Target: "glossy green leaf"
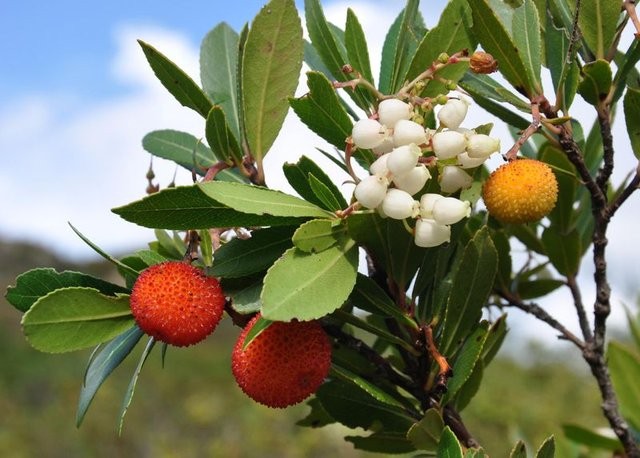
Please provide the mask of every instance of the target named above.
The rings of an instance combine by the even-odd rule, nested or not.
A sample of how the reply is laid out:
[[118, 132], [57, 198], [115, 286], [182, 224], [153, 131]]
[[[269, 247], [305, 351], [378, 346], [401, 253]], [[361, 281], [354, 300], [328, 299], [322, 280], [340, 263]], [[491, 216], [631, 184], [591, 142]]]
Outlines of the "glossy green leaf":
[[565, 153], [545, 142], [539, 150], [539, 160], [549, 164], [553, 169], [554, 174], [558, 183], [558, 198], [555, 206], [549, 215], [552, 225], [558, 230], [565, 233], [569, 231], [574, 225], [574, 206], [578, 188], [580, 184], [575, 167], [567, 157]]
[[94, 289], [105, 295], [112, 296], [119, 294], [128, 294], [129, 290], [120, 286], [82, 273], [69, 271], [58, 272], [52, 268], [36, 268], [23, 273], [17, 277], [15, 286], [8, 286], [5, 297], [9, 303], [22, 312], [26, 312], [40, 298], [55, 290], [70, 287], [85, 287]]
[[525, 445], [523, 441], [519, 440], [515, 445], [511, 451], [509, 458], [527, 458], [526, 446]]
[[549, 259], [558, 272], [562, 275], [569, 276], [576, 275], [580, 267], [581, 253], [581, 243], [579, 235], [575, 229], [570, 232], [565, 234], [561, 233], [553, 228], [546, 228], [542, 235], [542, 242], [548, 255]]
[[[546, 61], [546, 65], [549, 69], [554, 87], [559, 98], [556, 102], [561, 109], [566, 113], [568, 109], [571, 105], [577, 90], [579, 73], [579, 68], [574, 58], [567, 62], [567, 55], [569, 51], [570, 44], [569, 33], [566, 28], [558, 28], [553, 22], [551, 15], [549, 13], [546, 20], [546, 30], [544, 35], [545, 41]], [[575, 58], [576, 51], [575, 46], [572, 53]]]
[[537, 233], [536, 227], [532, 225], [524, 225], [512, 225], [509, 230], [526, 248], [534, 252], [544, 255], [546, 255], [544, 246], [541, 242]]
[[538, 16], [538, 11], [533, 0], [524, 0], [521, 6], [515, 9], [513, 14], [512, 29], [513, 43], [518, 50], [524, 66], [529, 84], [530, 94], [538, 95], [542, 93], [542, 85], [540, 77], [541, 68], [542, 48], [540, 33], [540, 20]]
[[138, 364], [131, 379], [124, 397], [122, 406], [121, 407], [119, 415], [118, 434], [120, 435], [122, 431], [124, 423], [124, 418], [132, 400], [140, 373], [141, 373], [142, 368], [155, 344], [155, 339], [150, 338], [142, 353]]
[[507, 324], [507, 314], [505, 313], [495, 320], [491, 326], [484, 345], [482, 353], [482, 357], [485, 367], [489, 364], [498, 352], [505, 338], [508, 331]]
[[141, 40], [138, 40], [147, 60], [156, 76], [167, 90], [184, 106], [192, 109], [197, 112], [205, 119], [213, 105], [201, 88], [188, 75], [165, 56], [150, 45]]
[[237, 47], [236, 86], [236, 92], [238, 115], [238, 122], [240, 134], [238, 138], [242, 145], [246, 145], [246, 133], [244, 113], [244, 92], [241, 84], [243, 72], [243, 60], [249, 29], [248, 23], [245, 23], [239, 34]]
[[298, 116], [311, 130], [330, 143], [340, 149], [344, 149], [346, 139], [351, 135], [352, 123], [337, 94], [331, 83], [321, 72], [307, 72], [308, 93], [299, 98], [290, 99], [290, 106]]
[[324, 186], [332, 195], [334, 200], [338, 202], [340, 208], [347, 208], [347, 203], [339, 189], [333, 182], [331, 178], [324, 172], [322, 168], [306, 156], [302, 155], [295, 164], [287, 163], [283, 164], [283, 172], [289, 183], [298, 194], [306, 200], [322, 207], [326, 204], [317, 194], [317, 185], [315, 189], [311, 186], [311, 175], [316, 180], [320, 181]]
[[229, 126], [235, 137], [239, 138], [240, 132], [238, 122], [239, 118], [237, 85], [237, 68], [239, 35], [226, 23], [220, 23], [206, 35], [202, 42], [200, 50], [200, 76], [204, 91], [214, 103], [220, 106], [227, 118]]
[[277, 321], [289, 321], [295, 318], [302, 320], [316, 319], [334, 311], [346, 301], [355, 283], [358, 263], [358, 246], [351, 240], [345, 240], [319, 253], [306, 253], [296, 248], [289, 249], [269, 270], [264, 280], [264, 285], [261, 298], [263, 303], [262, 313], [265, 318]]
[[163, 230], [157, 229], [153, 231], [158, 244], [157, 252], [168, 258], [178, 260], [182, 259], [187, 248], [185, 241], [181, 236], [176, 237], [177, 233], [173, 233], [173, 237]]
[[380, 326], [375, 322], [378, 320], [372, 319], [366, 320], [348, 312], [339, 309], [333, 312], [332, 316], [342, 323], [348, 324], [356, 328], [376, 336], [380, 339], [404, 349], [415, 354], [417, 354], [414, 347], [411, 344], [387, 330], [387, 326]]
[[333, 214], [297, 197], [289, 195], [279, 191], [253, 185], [224, 182], [207, 182], [198, 184], [199, 189], [208, 197], [227, 206], [236, 211], [249, 214], [279, 217], [332, 217]]
[[604, 60], [598, 60], [584, 65], [582, 69], [582, 79], [578, 86], [578, 92], [589, 104], [597, 106], [607, 97], [611, 88], [613, 78], [611, 68], [608, 62]]
[[352, 67], [364, 77], [368, 82], [375, 83], [372, 75], [367, 44], [365, 35], [361, 25], [355, 13], [349, 8], [347, 11], [347, 15], [345, 29], [345, 44], [348, 60]]
[[482, 74], [476, 74], [468, 71], [460, 81], [461, 86], [475, 95], [494, 100], [501, 103], [508, 103], [521, 110], [526, 112], [530, 112], [530, 104], [519, 97], [503, 86], [490, 76]]
[[222, 107], [217, 105], [212, 108], [207, 117], [205, 133], [208, 143], [218, 158], [228, 164], [242, 164], [243, 159], [243, 155], [237, 140], [230, 128], [226, 117]]
[[447, 301], [442, 332], [439, 349], [444, 355], [449, 355], [479, 320], [482, 308], [492, 290], [495, 276], [498, 268], [498, 255], [494, 245], [489, 235], [488, 228], [484, 227], [468, 242], [461, 256], [453, 277], [453, 284]]
[[241, 314], [249, 314], [258, 312], [262, 305], [260, 298], [263, 283], [261, 275], [257, 275], [241, 278], [222, 278], [221, 283], [226, 295], [231, 298], [231, 307], [237, 312]]
[[292, 246], [291, 238], [295, 227], [285, 226], [267, 228], [253, 231], [248, 239], [235, 238], [224, 244], [214, 252], [214, 261], [208, 273], [213, 276], [227, 278], [234, 278], [247, 276], [251, 274], [264, 271], [269, 267], [288, 249]]
[[243, 350], [247, 348], [252, 342], [256, 338], [268, 328], [274, 322], [267, 319], [260, 315], [255, 322], [252, 327], [246, 335], [243, 344]]
[[412, 442], [416, 449], [427, 451], [436, 451], [444, 427], [444, 423], [441, 415], [436, 409], [432, 408], [425, 412], [424, 417], [418, 422], [411, 426], [411, 427], [407, 433], [407, 438]]
[[578, 21], [581, 33], [586, 43], [597, 59], [601, 59], [606, 58], [613, 43], [616, 32], [617, 23], [620, 16], [621, 10], [620, 2], [607, 0], [582, 0], [580, 10]]
[[439, 458], [463, 458], [463, 454], [461, 445], [455, 435], [448, 426], [445, 426], [441, 436], [439, 444], [436, 455]]
[[637, 68], [636, 65], [640, 59], [640, 41], [634, 40], [628, 49], [625, 53], [620, 52], [616, 53], [616, 57], [615, 62], [618, 69], [614, 78], [615, 89], [612, 103], [615, 103], [623, 93], [626, 86], [632, 87], [636, 89], [640, 86], [640, 73]]
[[242, 79], [244, 127], [249, 150], [259, 164], [272, 145], [280, 130], [289, 107], [288, 98], [293, 96], [297, 86], [302, 62], [303, 51], [302, 30], [296, 7], [293, 0], [271, 0], [255, 17], [249, 30], [242, 58]]
[[335, 212], [346, 208], [346, 205], [340, 203], [345, 201], [341, 194], [339, 200], [332, 191], [334, 185], [330, 188], [312, 174], [308, 174], [308, 181], [311, 189], [322, 204], [322, 208]]
[[23, 331], [28, 342], [37, 350], [52, 353], [68, 352], [96, 345], [114, 338], [134, 325], [134, 320], [131, 314], [128, 295], [115, 297], [103, 295], [97, 289], [82, 287], [68, 287], [55, 290], [37, 300], [25, 314], [22, 319]]
[[89, 362], [84, 378], [80, 393], [76, 417], [76, 426], [80, 426], [91, 403], [95, 395], [104, 382], [114, 369], [119, 366], [130, 353], [142, 337], [143, 333], [136, 325], [127, 330], [101, 348], [97, 354], [93, 355]]
[[535, 299], [544, 296], [554, 291], [565, 284], [564, 281], [553, 279], [537, 279], [539, 280], [523, 281], [518, 282], [517, 289], [518, 294], [522, 300]]
[[535, 458], [555, 458], [555, 440], [553, 436], [551, 436], [545, 440], [536, 453]]
[[640, 375], [640, 356], [621, 344], [615, 341], [611, 341], [608, 346], [607, 353], [610, 374], [619, 402], [620, 410], [623, 416], [631, 425], [635, 429], [640, 431], [640, 385], [638, 382]]
[[447, 391], [443, 398], [443, 405], [454, 399], [458, 392], [464, 385], [471, 375], [477, 362], [480, 358], [488, 333], [489, 324], [484, 320], [479, 327], [472, 333], [467, 338], [453, 364], [453, 375], [447, 384]]
[[[471, 32], [471, 10], [467, 0], [454, 0], [448, 2], [441, 15], [436, 26], [430, 30], [422, 37], [418, 36], [419, 44], [403, 79], [411, 81], [433, 64], [441, 53], [453, 54], [464, 49], [473, 50], [476, 45], [476, 41]], [[446, 80], [458, 81], [464, 74], [469, 65], [461, 62], [438, 71], [437, 76]], [[434, 95], [447, 92], [442, 83], [436, 80], [430, 80], [427, 85], [425, 95]]]
[[460, 86], [474, 98], [474, 102], [484, 109], [509, 125], [514, 127], [519, 130], [525, 130], [529, 125], [531, 123], [521, 116], [515, 113], [511, 110], [496, 102], [488, 98], [480, 92], [481, 88], [465, 83], [465, 80], [460, 80]]
[[317, 428], [335, 423], [335, 421], [324, 408], [318, 399], [314, 397], [305, 404], [312, 409], [306, 417], [296, 422], [296, 426], [301, 426]]
[[633, 152], [636, 158], [640, 159], [640, 89], [628, 88], [623, 101], [625, 120], [628, 134]]
[[466, 381], [458, 391], [453, 402], [453, 406], [458, 412], [462, 412], [470, 403], [480, 389], [484, 374], [484, 370], [485, 364], [483, 360], [479, 359], [473, 369]]
[[412, 443], [406, 438], [404, 433], [400, 432], [392, 432], [383, 431], [376, 432], [368, 436], [345, 436], [345, 440], [352, 443], [355, 449], [378, 453], [391, 454], [407, 453], [414, 450]]
[[358, 308], [373, 314], [388, 317], [392, 317], [399, 322], [411, 327], [416, 328], [416, 324], [398, 305], [394, 303], [384, 290], [379, 286], [370, 278], [362, 274], [358, 274], [355, 286], [350, 296], [351, 302]]
[[578, 425], [570, 424], [566, 424], [561, 427], [564, 434], [568, 439], [577, 443], [593, 448], [614, 451], [621, 451], [623, 447], [618, 439], [597, 432]]
[[207, 196], [201, 189], [207, 189], [207, 185], [215, 185], [223, 182], [209, 182], [201, 185], [189, 186], [166, 189], [124, 206], [111, 210], [126, 220], [145, 227], [179, 230], [216, 228], [265, 226], [274, 225], [290, 225], [302, 222], [300, 218], [294, 217], [283, 217], [266, 214], [259, 215], [237, 211]]
[[304, 223], [297, 229], [292, 238], [293, 244], [302, 251], [309, 253], [317, 253], [325, 250], [338, 243], [340, 239], [344, 236], [346, 229], [343, 225], [336, 225], [333, 220], [325, 219], [315, 219]]
[[508, 291], [511, 286], [512, 265], [511, 252], [511, 246], [507, 234], [501, 230], [495, 230], [490, 232], [491, 237], [498, 254], [498, 269], [496, 278], [497, 282], [496, 286]]
[[389, 406], [401, 408], [403, 407], [401, 403], [374, 384], [364, 379], [363, 377], [333, 363], [331, 370], [331, 374], [332, 378], [338, 379], [357, 386], [359, 388], [377, 401]]

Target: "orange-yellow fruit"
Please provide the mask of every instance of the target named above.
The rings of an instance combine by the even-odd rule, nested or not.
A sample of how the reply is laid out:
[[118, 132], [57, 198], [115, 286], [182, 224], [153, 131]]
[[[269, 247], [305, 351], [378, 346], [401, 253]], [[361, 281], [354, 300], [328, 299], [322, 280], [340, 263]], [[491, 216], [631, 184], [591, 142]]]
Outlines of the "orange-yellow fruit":
[[187, 346], [195, 344], [207, 337], [215, 328], [223, 316], [225, 298], [218, 280], [208, 276], [201, 270], [183, 262], [170, 261], [151, 266], [143, 271], [134, 284], [130, 298], [131, 309], [138, 326], [147, 334], [162, 342], [176, 346]]
[[503, 165], [493, 172], [483, 186], [483, 198], [489, 214], [503, 223], [524, 223], [536, 221], [549, 214], [556, 204], [558, 193], [558, 186], [556, 178], [550, 167], [541, 161], [530, 159], [518, 159]]
[[232, 372], [240, 388], [252, 399], [268, 407], [281, 408], [299, 403], [315, 392], [329, 373], [331, 362], [331, 341], [318, 321], [298, 322], [273, 322], [243, 349], [245, 338], [257, 321], [260, 315], [256, 315], [247, 325], [239, 336], [232, 354]]

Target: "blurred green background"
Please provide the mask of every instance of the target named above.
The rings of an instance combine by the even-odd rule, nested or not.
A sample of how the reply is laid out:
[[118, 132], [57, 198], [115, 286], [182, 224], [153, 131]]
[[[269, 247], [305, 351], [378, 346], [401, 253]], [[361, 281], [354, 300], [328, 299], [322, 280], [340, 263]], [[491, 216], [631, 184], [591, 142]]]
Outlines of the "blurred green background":
[[[21, 314], [1, 299], [0, 307], [0, 457], [18, 458], [119, 457], [189, 458], [194, 457], [364, 457], [381, 456], [358, 451], [342, 439], [344, 433], [355, 434], [338, 424], [314, 430], [294, 425], [310, 410], [304, 404], [283, 410], [273, 410], [256, 404], [246, 397], [235, 384], [230, 371], [230, 353], [239, 330], [233, 327], [227, 318], [204, 344], [184, 349], [169, 348], [163, 369], [159, 350], [152, 353], [142, 373], [120, 437], [116, 433], [118, 414], [124, 394], [143, 345], [111, 376], [99, 391], [80, 429], [75, 427], [75, 410], [83, 373], [90, 351], [58, 355], [43, 354], [31, 349], [23, 338], [20, 327]], [[480, 392], [462, 415], [470, 431], [493, 457], [505, 457], [517, 439], [524, 439], [534, 450], [551, 433], [560, 441], [561, 456], [578, 456], [577, 450], [562, 440], [562, 423], [575, 423], [589, 427], [603, 426], [596, 386], [576, 351], [552, 353], [531, 342], [523, 356], [499, 356], [488, 369]], [[43, 248], [25, 243], [0, 241], [0, 285], [3, 291], [14, 282], [16, 275], [31, 268], [48, 266], [63, 270], [79, 270], [113, 281], [118, 278], [111, 266], [98, 261], [80, 265], [58, 257]]]

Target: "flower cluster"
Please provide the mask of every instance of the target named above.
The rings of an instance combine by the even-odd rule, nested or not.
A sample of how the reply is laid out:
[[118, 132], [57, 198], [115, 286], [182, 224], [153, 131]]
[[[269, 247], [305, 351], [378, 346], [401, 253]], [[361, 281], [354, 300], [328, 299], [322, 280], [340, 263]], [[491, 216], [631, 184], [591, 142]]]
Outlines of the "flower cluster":
[[354, 191], [354, 198], [364, 207], [377, 210], [383, 217], [403, 220], [407, 218], [417, 219], [414, 230], [415, 242], [420, 247], [437, 246], [450, 240], [451, 225], [470, 215], [471, 203], [452, 197], [446, 197], [440, 194], [428, 193], [416, 198], [432, 176], [425, 163], [437, 166], [440, 191], [445, 194], [450, 194], [471, 186], [473, 179], [465, 170], [480, 166], [489, 156], [500, 149], [499, 140], [460, 126], [467, 114], [468, 104], [464, 99], [451, 98], [441, 107], [437, 115], [440, 127], [436, 130], [426, 129], [420, 124], [412, 120], [414, 113], [412, 106], [404, 101], [392, 98], [381, 101], [378, 107], [377, 119], [361, 119], [353, 127], [351, 139], [355, 147], [372, 150], [378, 157], [370, 166], [370, 175], [359, 182]]

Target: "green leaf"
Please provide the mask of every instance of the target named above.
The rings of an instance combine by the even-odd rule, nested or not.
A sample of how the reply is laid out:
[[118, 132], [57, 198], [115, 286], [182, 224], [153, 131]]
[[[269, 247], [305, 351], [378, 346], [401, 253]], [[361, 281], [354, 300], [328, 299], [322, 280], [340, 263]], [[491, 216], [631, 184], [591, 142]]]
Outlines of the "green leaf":
[[471, 375], [479, 359], [488, 335], [488, 322], [484, 321], [473, 333], [469, 335], [455, 360], [453, 364], [453, 376], [447, 384], [447, 391], [443, 399], [443, 405], [454, 399], [458, 392], [464, 385]]
[[594, 431], [590, 430], [578, 425], [566, 424], [561, 426], [564, 434], [567, 438], [579, 444], [585, 445], [591, 448], [594, 448], [613, 451], [621, 451], [623, 448], [621, 442], [616, 438], [607, 436]]
[[577, 90], [579, 72], [579, 68], [575, 59], [576, 52], [575, 47], [568, 63], [567, 56], [570, 45], [569, 32], [564, 28], [557, 28], [553, 22], [551, 15], [547, 14], [545, 37], [546, 65], [550, 71], [553, 84], [557, 95], [559, 96], [556, 102], [563, 112], [567, 113], [568, 109], [571, 105]]
[[289, 103], [296, 114], [312, 131], [342, 151], [345, 146], [345, 141], [351, 134], [353, 124], [330, 81], [320, 72], [307, 72], [307, 85], [310, 91], [299, 98], [290, 99]]
[[293, 0], [271, 0], [255, 17], [249, 30], [242, 58], [242, 79], [244, 126], [249, 149], [259, 165], [272, 145], [280, 130], [289, 107], [287, 100], [293, 96], [298, 82], [302, 61], [303, 52], [302, 29], [296, 8]]
[[623, 100], [625, 120], [630, 141], [633, 152], [636, 158], [640, 159], [640, 89], [637, 89], [629, 87]]
[[535, 458], [555, 458], [555, 441], [554, 436], [550, 436], [550, 437], [546, 439], [537, 451]]
[[564, 234], [551, 227], [544, 230], [542, 237], [542, 242], [548, 255], [549, 259], [558, 272], [562, 275], [567, 276], [572, 276], [576, 275], [580, 267], [581, 253], [581, 243], [579, 235], [575, 229], [568, 233]]
[[437, 449], [444, 427], [444, 423], [441, 415], [434, 407], [425, 412], [424, 417], [418, 422], [413, 424], [407, 433], [407, 437], [418, 450], [433, 451]]
[[150, 338], [141, 356], [138, 364], [128, 386], [119, 415], [118, 434], [119, 436], [121, 434], [124, 423], [124, 418], [127, 411], [133, 398], [137, 382], [143, 366], [150, 353], [154, 346], [155, 342], [154, 338]]
[[554, 174], [558, 183], [558, 198], [555, 206], [549, 215], [549, 218], [553, 226], [563, 233], [568, 232], [574, 225], [575, 215], [574, 208], [579, 182], [577, 178], [577, 172], [574, 166], [563, 151], [557, 149], [550, 144], [546, 142], [539, 149], [539, 160], [549, 164], [553, 169]]
[[325, 250], [336, 244], [344, 234], [346, 228], [342, 225], [336, 225], [333, 220], [323, 219], [316, 219], [304, 223], [297, 229], [293, 236], [292, 241], [296, 248], [308, 253], [317, 253]]
[[489, 332], [483, 348], [482, 357], [485, 366], [487, 367], [499, 350], [504, 340], [508, 330], [506, 322], [507, 314], [505, 313], [495, 320], [489, 330]]
[[392, 454], [407, 453], [415, 450], [412, 444], [406, 437], [404, 433], [398, 432], [390, 432], [383, 431], [376, 432], [368, 436], [345, 436], [345, 440], [352, 443], [355, 449], [379, 453]]
[[335, 212], [347, 207], [345, 205], [340, 204], [345, 201], [341, 194], [339, 200], [332, 191], [333, 187], [329, 188], [321, 181], [312, 174], [308, 174], [308, 179], [310, 187], [319, 200], [322, 202], [322, 207], [327, 210]]
[[389, 406], [394, 406], [399, 408], [403, 407], [401, 403], [374, 384], [369, 382], [362, 377], [346, 369], [335, 364], [333, 364], [331, 370], [331, 376], [336, 379], [342, 380], [346, 382], [357, 386], [377, 401]]
[[490, 234], [493, 242], [498, 254], [498, 266], [496, 287], [498, 287], [508, 291], [511, 286], [512, 265], [511, 252], [511, 246], [507, 234], [501, 230], [492, 230]]
[[417, 355], [415, 348], [411, 344], [394, 334], [390, 333], [384, 325], [381, 326], [376, 323], [377, 320], [365, 320], [349, 312], [339, 309], [334, 311], [332, 316], [342, 323], [349, 324], [355, 328], [360, 329], [373, 335], [374, 335], [387, 342], [402, 348]]
[[464, 454], [464, 458], [490, 458], [488, 454], [481, 448], [468, 448]]
[[623, 416], [632, 426], [636, 430], [640, 430], [640, 386], [638, 382], [640, 375], [640, 357], [623, 345], [615, 341], [611, 341], [608, 346], [607, 355], [611, 377], [619, 402], [620, 410]]
[[291, 238], [295, 228], [288, 226], [267, 228], [253, 231], [250, 238], [246, 239], [234, 238], [217, 249], [214, 254], [214, 261], [208, 273], [213, 276], [227, 278], [237, 278], [264, 271], [270, 266], [288, 249], [292, 246]]
[[512, 86], [519, 92], [530, 97], [536, 93], [520, 51], [516, 45], [512, 30], [512, 25], [514, 12], [511, 8], [498, 0], [470, 0], [473, 16], [473, 32], [485, 51], [493, 55], [499, 64], [499, 71]]
[[527, 120], [500, 104], [493, 101], [482, 93], [483, 88], [469, 84], [470, 79], [462, 79], [459, 83], [462, 88], [470, 94], [478, 105], [487, 111], [500, 119], [509, 125], [514, 127], [520, 131], [525, 129], [531, 124]]
[[606, 58], [613, 43], [616, 32], [617, 24], [621, 11], [621, 6], [619, 2], [607, 0], [582, 0], [578, 22], [582, 35], [586, 43], [597, 59], [602, 59]]
[[455, 435], [448, 426], [445, 426], [441, 436], [436, 456], [439, 458], [463, 458], [463, 454], [461, 445]]
[[204, 118], [206, 118], [212, 106], [211, 102], [203, 91], [188, 75], [165, 56], [150, 45], [139, 39], [138, 41], [153, 71], [164, 87], [175, 97], [178, 102], [184, 106], [192, 109], [197, 112]]
[[302, 155], [296, 164], [286, 163], [283, 166], [283, 172], [289, 183], [299, 195], [308, 201], [314, 203], [319, 206], [324, 206], [323, 200], [319, 198], [316, 192], [318, 190], [317, 183], [315, 190], [311, 184], [311, 175], [315, 180], [319, 180], [324, 186], [332, 194], [334, 199], [338, 202], [340, 208], [347, 208], [347, 203], [338, 188], [331, 179], [318, 165], [306, 156]]
[[416, 329], [417, 325], [402, 309], [395, 304], [383, 289], [379, 286], [371, 278], [358, 273], [355, 286], [352, 291], [350, 297], [351, 302], [358, 308], [373, 314], [388, 317], [392, 317], [399, 322]]
[[509, 230], [526, 248], [534, 252], [544, 255], [546, 255], [545, 249], [538, 236], [535, 226], [522, 224], [523, 225], [512, 225]]
[[16, 285], [8, 287], [5, 296], [8, 302], [20, 311], [25, 312], [40, 298], [55, 290], [70, 287], [86, 287], [96, 289], [101, 293], [110, 296], [115, 296], [119, 293], [128, 294], [129, 290], [120, 286], [111, 283], [85, 274], [71, 271], [58, 272], [52, 268], [36, 268], [21, 274], [16, 279]]
[[240, 134], [238, 121], [239, 117], [237, 86], [237, 67], [239, 35], [225, 22], [219, 24], [206, 35], [202, 42], [200, 50], [200, 76], [204, 91], [214, 103], [220, 105], [229, 123], [230, 128], [235, 138], [239, 138]]
[[368, 82], [375, 83], [372, 75], [367, 44], [365, 35], [361, 25], [355, 13], [348, 7], [345, 29], [345, 45], [349, 62], [353, 68], [363, 76]]
[[312, 409], [306, 417], [296, 422], [296, 426], [303, 426], [316, 428], [335, 423], [335, 420], [326, 411], [318, 399], [314, 397], [310, 399], [306, 404]]
[[250, 276], [236, 279], [232, 278], [222, 278], [221, 283], [226, 295], [231, 298], [231, 305], [234, 310], [241, 314], [250, 314], [258, 312], [262, 305], [260, 298], [263, 283], [261, 276]]
[[111, 210], [126, 220], [145, 227], [179, 230], [237, 227], [245, 227], [279, 225], [289, 225], [300, 223], [302, 219], [295, 217], [281, 217], [268, 214], [258, 215], [237, 211], [207, 196], [202, 190], [209, 190], [211, 185], [221, 184], [223, 182], [210, 182], [199, 185], [171, 188], [166, 189], [124, 206]]
[[358, 261], [358, 247], [352, 240], [348, 239], [319, 253], [306, 253], [295, 247], [286, 251], [282, 257], [269, 269], [265, 278], [261, 299], [263, 303], [262, 313], [265, 318], [277, 321], [289, 321], [295, 318], [302, 320], [316, 319], [332, 312], [345, 302], [355, 284]]
[[484, 374], [484, 369], [485, 365], [484, 360], [480, 359], [477, 362], [467, 380], [458, 391], [453, 403], [454, 408], [459, 412], [465, 409], [480, 389]]
[[178, 260], [182, 259], [187, 248], [187, 247], [184, 241], [179, 235], [177, 238], [175, 233], [171, 236], [164, 230], [157, 229], [153, 231], [156, 237], [158, 245], [157, 252], [168, 258]]
[[243, 155], [237, 140], [234, 134], [229, 127], [225, 114], [221, 106], [216, 105], [212, 108], [207, 117], [206, 122], [206, 127], [205, 132], [207, 140], [211, 148], [219, 159], [230, 165], [232, 164], [241, 165], [243, 161]]
[[115, 297], [103, 295], [97, 289], [82, 287], [69, 287], [62, 289], [58, 289], [38, 299], [24, 315], [22, 319], [23, 331], [28, 342], [37, 350], [52, 353], [68, 352], [96, 345], [114, 338], [134, 325], [134, 320], [131, 314], [128, 295]]
[[76, 426], [80, 426], [91, 403], [95, 395], [104, 382], [114, 369], [119, 366], [130, 353], [142, 337], [143, 333], [137, 326], [133, 326], [108, 343], [96, 354], [92, 356], [87, 367], [80, 393], [76, 418]]
[[612, 101], [613, 105], [617, 101], [622, 94], [627, 84], [631, 87], [637, 89], [640, 84], [640, 74], [635, 66], [640, 59], [640, 43], [638, 40], [634, 40], [625, 53], [617, 52], [615, 62], [618, 69], [614, 78], [615, 86], [614, 95]]
[[523, 441], [519, 440], [515, 445], [511, 451], [510, 456], [510, 458], [527, 458], [526, 447]]
[[592, 105], [597, 106], [607, 97], [611, 88], [613, 78], [611, 68], [608, 62], [603, 59], [588, 63], [582, 67], [582, 79], [578, 86], [578, 93], [584, 98], [586, 102]]
[[634, 317], [630, 310], [625, 306], [625, 312], [627, 319], [627, 324], [636, 347], [639, 352], [640, 350], [640, 314], [636, 317]]
[[[441, 53], [453, 54], [464, 49], [473, 50], [476, 46], [476, 41], [471, 32], [471, 10], [466, 0], [454, 0], [448, 2], [440, 17], [437, 25], [422, 37], [418, 37], [419, 43], [404, 79], [411, 81], [433, 64]], [[460, 62], [438, 72], [436, 76], [457, 82], [465, 73], [469, 64]], [[426, 95], [436, 95], [447, 91], [443, 84], [436, 80], [428, 81]]]
[[323, 218], [335, 216], [333, 214], [322, 209], [317, 206], [299, 198], [279, 191], [257, 186], [246, 184], [223, 182], [206, 182], [198, 185], [201, 191], [210, 198], [239, 212], [258, 215], [277, 217], [312, 217]]
[[513, 43], [517, 49], [524, 65], [529, 86], [530, 94], [538, 95], [542, 93], [542, 86], [540, 78], [542, 46], [540, 35], [540, 21], [538, 16], [538, 12], [533, 0], [524, 0], [521, 6], [514, 10], [512, 28]]
[[461, 256], [453, 277], [453, 284], [447, 301], [441, 339], [439, 349], [444, 355], [449, 355], [479, 320], [482, 309], [493, 287], [494, 280], [498, 267], [498, 256], [487, 227], [482, 227], [467, 244]]
[[530, 112], [530, 104], [514, 94], [491, 77], [483, 74], [476, 74], [468, 71], [460, 81], [460, 85], [476, 97], [481, 97], [491, 99], [501, 103], [508, 103], [521, 110], [526, 112]]
[[537, 279], [539, 280], [527, 281], [520, 281], [517, 285], [517, 292], [521, 299], [526, 300], [542, 297], [554, 291], [565, 284], [563, 281], [554, 279]]

